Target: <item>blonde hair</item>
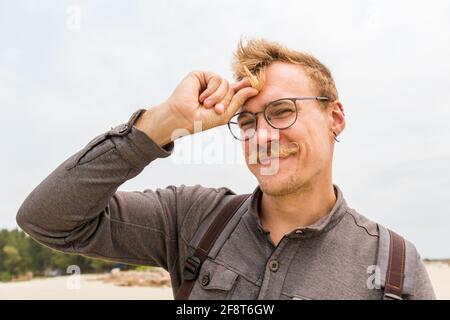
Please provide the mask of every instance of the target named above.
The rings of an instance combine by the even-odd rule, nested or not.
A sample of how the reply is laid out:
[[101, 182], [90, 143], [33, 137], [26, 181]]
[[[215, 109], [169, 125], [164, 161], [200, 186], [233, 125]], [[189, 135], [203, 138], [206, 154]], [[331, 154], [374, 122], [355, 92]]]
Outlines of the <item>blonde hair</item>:
[[338, 94], [334, 80], [329, 69], [316, 58], [310, 54], [289, 49], [281, 44], [263, 39], [250, 39], [245, 43], [240, 39], [232, 64], [232, 69], [235, 78], [238, 82], [247, 75], [244, 68], [245, 67], [257, 78], [262, 87], [265, 80], [265, 70], [271, 63], [277, 61], [290, 63], [302, 66], [305, 72], [313, 82], [320, 96], [325, 96], [329, 98], [333, 101], [338, 99]]

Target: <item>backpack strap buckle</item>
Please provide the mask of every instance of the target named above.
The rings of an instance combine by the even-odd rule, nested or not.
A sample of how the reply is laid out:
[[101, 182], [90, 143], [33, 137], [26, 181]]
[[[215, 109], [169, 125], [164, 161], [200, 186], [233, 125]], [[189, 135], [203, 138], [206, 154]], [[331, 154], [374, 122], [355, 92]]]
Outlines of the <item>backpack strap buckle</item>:
[[383, 298], [383, 300], [403, 300], [403, 298], [395, 294], [391, 293], [385, 292]]
[[198, 276], [200, 269], [201, 265], [201, 261], [198, 257], [194, 256], [191, 256], [186, 259], [184, 266], [183, 274], [183, 278], [190, 281], [195, 280]]

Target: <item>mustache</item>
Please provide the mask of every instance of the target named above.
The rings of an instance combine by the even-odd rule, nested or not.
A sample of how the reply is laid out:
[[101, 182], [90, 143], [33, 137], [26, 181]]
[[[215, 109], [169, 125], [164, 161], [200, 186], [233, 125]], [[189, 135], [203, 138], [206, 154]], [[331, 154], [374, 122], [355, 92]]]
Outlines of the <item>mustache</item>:
[[248, 154], [249, 163], [256, 163], [263, 159], [270, 157], [277, 157], [284, 158], [297, 153], [300, 149], [298, 142], [290, 142], [287, 144], [270, 143], [267, 147], [260, 145], [255, 146], [257, 147], [252, 148]]

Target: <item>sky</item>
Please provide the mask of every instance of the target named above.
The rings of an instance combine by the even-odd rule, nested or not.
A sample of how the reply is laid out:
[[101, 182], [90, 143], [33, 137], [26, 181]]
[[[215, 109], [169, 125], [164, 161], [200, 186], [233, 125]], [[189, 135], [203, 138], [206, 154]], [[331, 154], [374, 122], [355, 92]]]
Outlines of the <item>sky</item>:
[[[17, 210], [28, 194], [60, 163], [87, 144], [93, 137], [127, 120], [135, 110], [152, 106], [165, 100], [183, 77], [191, 70], [210, 70], [232, 81], [230, 65], [239, 38], [260, 37], [280, 42], [293, 49], [312, 53], [331, 69], [345, 110], [347, 126], [336, 146], [333, 164], [333, 180], [341, 189], [348, 204], [367, 217], [396, 231], [414, 243], [424, 258], [450, 258], [450, 210], [447, 203], [450, 198], [450, 125], [450, 2], [446, 0], [423, 1], [279, 1], [205, 1], [75, 1], [0, 1], [0, 114], [3, 135], [0, 162], [0, 228], [14, 228]], [[185, 184], [199, 184], [210, 187], [227, 187], [238, 193], [252, 192], [258, 183], [244, 164], [239, 145], [223, 126], [176, 141], [174, 155], [154, 161], [138, 176], [122, 185], [119, 190], [139, 190]]]

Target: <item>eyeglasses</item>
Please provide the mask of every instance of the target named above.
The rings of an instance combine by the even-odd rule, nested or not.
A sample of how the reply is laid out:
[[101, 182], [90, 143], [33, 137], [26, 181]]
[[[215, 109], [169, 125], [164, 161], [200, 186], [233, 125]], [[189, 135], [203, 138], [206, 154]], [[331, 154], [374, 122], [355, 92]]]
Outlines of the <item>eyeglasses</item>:
[[257, 129], [258, 114], [263, 114], [266, 121], [272, 128], [280, 130], [286, 129], [292, 126], [296, 122], [298, 115], [298, 109], [295, 101], [302, 100], [330, 101], [329, 97], [317, 96], [312, 97], [284, 98], [272, 101], [267, 104], [262, 111], [255, 113], [245, 111], [234, 114], [228, 123], [228, 128], [235, 139], [242, 141], [247, 141], [253, 137]]

